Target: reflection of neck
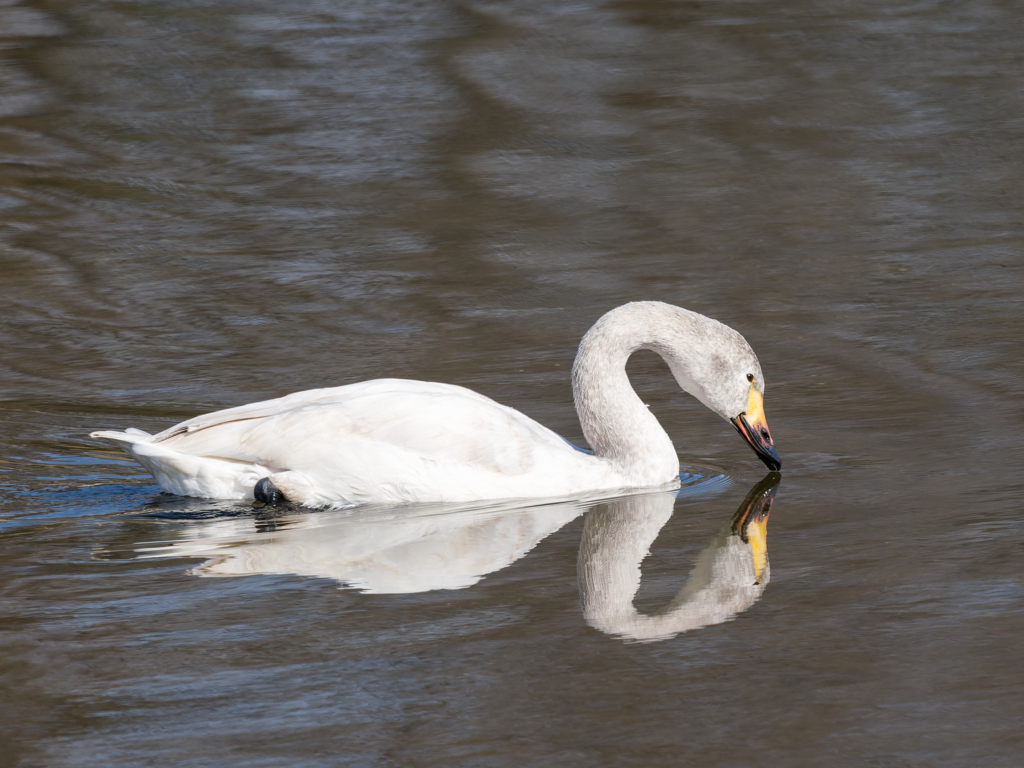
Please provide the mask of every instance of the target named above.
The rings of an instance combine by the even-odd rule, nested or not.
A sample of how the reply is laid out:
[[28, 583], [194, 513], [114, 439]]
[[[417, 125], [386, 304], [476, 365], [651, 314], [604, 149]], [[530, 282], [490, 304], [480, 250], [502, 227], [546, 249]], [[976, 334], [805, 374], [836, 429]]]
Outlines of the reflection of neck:
[[626, 497], [595, 507], [586, 517], [578, 562], [578, 572], [584, 615], [589, 624], [603, 632], [637, 640], [665, 639], [681, 632], [725, 621], [752, 605], [760, 595], [769, 578], [767, 565], [760, 584], [755, 584], [754, 566], [749, 547], [726, 526], [700, 554], [687, 582], [673, 600], [653, 614], [641, 614], [633, 607], [633, 599], [640, 585], [641, 565], [658, 533], [672, 515], [675, 497], [671, 492]]

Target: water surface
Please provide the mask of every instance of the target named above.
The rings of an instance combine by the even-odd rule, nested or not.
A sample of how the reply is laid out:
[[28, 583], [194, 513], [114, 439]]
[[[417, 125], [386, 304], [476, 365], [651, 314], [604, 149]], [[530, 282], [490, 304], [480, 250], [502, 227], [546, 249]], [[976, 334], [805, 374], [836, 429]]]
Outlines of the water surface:
[[[1012, 3], [634, 2], [81, 2], [37, 0], [0, 4], [0, 412], [1, 754], [14, 766], [339, 766], [1018, 766], [1024, 744], [1021, 476], [1023, 378], [1021, 340], [1024, 63], [1019, 9]], [[734, 619], [642, 644], [592, 626], [581, 603], [580, 554], [601, 509], [527, 513], [537, 526], [510, 563], [438, 590], [367, 593], [300, 569], [203, 579], [204, 554], [159, 551], [204, 526], [225, 526], [259, 538], [289, 524], [248, 507], [162, 496], [147, 474], [86, 434], [102, 427], [158, 430], [198, 413], [306, 389], [390, 375], [463, 384], [519, 409], [582, 445], [567, 378], [578, 338], [605, 310], [632, 299], [664, 300], [715, 317], [744, 333], [767, 376], [766, 413], [786, 467], [769, 522], [770, 585]], [[655, 614], [678, 590], [764, 470], [727, 424], [678, 391], [660, 360], [642, 353], [629, 364], [634, 383], [673, 437], [684, 465], [725, 481], [678, 499], [643, 563], [636, 610]]]

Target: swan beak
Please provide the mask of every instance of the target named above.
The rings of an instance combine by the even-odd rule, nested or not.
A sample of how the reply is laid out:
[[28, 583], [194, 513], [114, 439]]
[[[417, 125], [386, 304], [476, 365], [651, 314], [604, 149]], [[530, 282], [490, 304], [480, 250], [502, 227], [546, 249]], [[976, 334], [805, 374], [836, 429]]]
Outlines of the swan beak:
[[750, 392], [749, 402], [747, 410], [731, 420], [736, 429], [770, 470], [775, 471], [781, 469], [781, 460], [772, 440], [764, 415], [762, 395], [752, 386]]
[[733, 530], [750, 548], [753, 559], [755, 576], [755, 584], [761, 584], [767, 564], [767, 525], [772, 503], [782, 476], [772, 471], [750, 491], [734, 517]]

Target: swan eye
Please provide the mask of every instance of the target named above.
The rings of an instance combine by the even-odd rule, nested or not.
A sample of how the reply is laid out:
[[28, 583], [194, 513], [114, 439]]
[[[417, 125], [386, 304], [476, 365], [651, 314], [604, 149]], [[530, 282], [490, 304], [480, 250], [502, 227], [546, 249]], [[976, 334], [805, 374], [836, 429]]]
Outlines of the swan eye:
[[752, 383], [754, 379], [754, 375], [750, 373], [749, 372], [746, 376], [747, 381]]

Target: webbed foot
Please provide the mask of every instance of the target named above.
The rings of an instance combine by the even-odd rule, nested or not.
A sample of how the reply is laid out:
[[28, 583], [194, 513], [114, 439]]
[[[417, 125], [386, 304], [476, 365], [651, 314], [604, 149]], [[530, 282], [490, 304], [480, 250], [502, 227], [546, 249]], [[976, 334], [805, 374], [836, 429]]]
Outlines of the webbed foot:
[[278, 488], [274, 484], [268, 476], [258, 481], [254, 487], [253, 493], [256, 500], [271, 506], [277, 506], [278, 504], [287, 500]]

